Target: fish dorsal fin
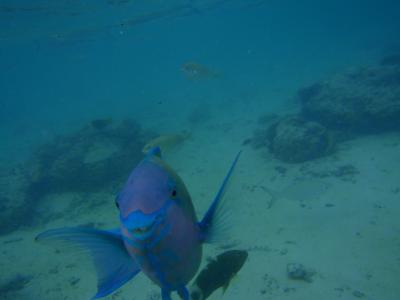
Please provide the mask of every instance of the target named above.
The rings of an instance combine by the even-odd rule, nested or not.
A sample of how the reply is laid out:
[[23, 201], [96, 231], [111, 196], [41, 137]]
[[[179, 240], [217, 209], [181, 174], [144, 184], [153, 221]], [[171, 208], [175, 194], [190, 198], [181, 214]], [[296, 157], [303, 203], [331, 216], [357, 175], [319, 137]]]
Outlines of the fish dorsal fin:
[[162, 158], [161, 148], [159, 146], [155, 146], [155, 147], [150, 148], [146, 154], [146, 157], [149, 158], [156, 156], [156, 157], [161, 158]]
[[94, 263], [97, 274], [98, 281], [97, 286], [98, 289], [96, 294], [92, 299], [100, 298], [110, 294], [116, 290], [139, 273], [140, 269], [138, 265], [133, 258], [131, 258], [125, 247], [119, 230], [108, 231], [82, 227], [77, 227], [73, 228], [64, 228], [49, 230], [37, 235], [36, 240], [42, 242], [51, 242], [62, 245], [71, 244], [88, 251]]
[[203, 242], [210, 243], [218, 241], [221, 237], [220, 236], [226, 228], [225, 227], [224, 220], [226, 209], [227, 208], [222, 205], [221, 201], [225, 193], [227, 186], [241, 153], [241, 150], [236, 156], [227, 174], [224, 179], [222, 184], [218, 192], [210, 206], [205, 215], [199, 224], [201, 232], [201, 238]]

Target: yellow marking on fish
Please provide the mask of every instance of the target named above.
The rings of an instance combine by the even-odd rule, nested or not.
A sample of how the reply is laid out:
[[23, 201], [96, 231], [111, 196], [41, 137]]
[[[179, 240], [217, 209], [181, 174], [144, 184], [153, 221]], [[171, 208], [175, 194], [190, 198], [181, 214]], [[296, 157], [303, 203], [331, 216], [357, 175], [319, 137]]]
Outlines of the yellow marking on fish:
[[153, 139], [146, 143], [142, 150], [143, 153], [147, 153], [151, 148], [159, 146], [162, 151], [163, 152], [167, 152], [178, 145], [182, 143], [191, 136], [189, 132], [183, 132], [179, 134], [169, 134], [161, 135]]

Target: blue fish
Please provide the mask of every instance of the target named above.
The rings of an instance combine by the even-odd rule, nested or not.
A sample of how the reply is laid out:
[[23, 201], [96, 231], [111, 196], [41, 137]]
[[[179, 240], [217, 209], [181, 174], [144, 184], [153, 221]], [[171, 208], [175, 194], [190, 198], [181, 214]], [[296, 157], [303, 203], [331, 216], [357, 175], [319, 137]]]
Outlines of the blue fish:
[[224, 212], [221, 201], [228, 182], [240, 155], [239, 151], [218, 192], [201, 221], [197, 219], [190, 196], [182, 180], [161, 158], [161, 150], [157, 147], [149, 150], [145, 157], [131, 173], [124, 187], [116, 198], [116, 205], [119, 210], [120, 228], [115, 230], [100, 230], [82, 227], [53, 229], [42, 233], [35, 238], [39, 241], [54, 241], [71, 243], [88, 250], [94, 263], [97, 274], [97, 292], [92, 299], [100, 298], [108, 295], [115, 291], [142, 271], [155, 283], [160, 287], [163, 300], [171, 300], [170, 293], [176, 291], [182, 299], [189, 300], [189, 293], [186, 285], [195, 275], [201, 262], [203, 244], [212, 242], [223, 236], [224, 228], [223, 216]]

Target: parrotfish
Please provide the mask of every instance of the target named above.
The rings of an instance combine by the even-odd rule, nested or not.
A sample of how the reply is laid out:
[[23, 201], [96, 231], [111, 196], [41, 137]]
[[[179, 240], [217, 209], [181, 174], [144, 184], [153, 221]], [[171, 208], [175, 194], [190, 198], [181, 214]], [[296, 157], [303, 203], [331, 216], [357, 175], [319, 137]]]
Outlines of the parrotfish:
[[176, 291], [182, 299], [189, 300], [189, 293], [186, 286], [196, 273], [201, 262], [202, 254], [202, 245], [221, 239], [225, 231], [223, 217], [226, 206], [221, 203], [228, 182], [240, 155], [240, 151], [236, 156], [220, 188], [201, 221], [198, 221], [190, 196], [182, 180], [162, 159], [160, 149], [156, 147], [151, 149], [131, 173], [125, 185], [116, 198], [116, 205], [119, 211], [120, 228], [113, 230], [100, 230], [92, 228], [76, 227], [54, 229], [43, 232], [35, 238], [39, 241], [52, 241], [64, 243], [71, 243], [88, 250], [94, 263], [97, 275], [97, 292], [92, 299], [100, 298], [111, 294], [142, 271], [155, 283], [161, 288], [162, 300], [171, 300], [171, 293]]

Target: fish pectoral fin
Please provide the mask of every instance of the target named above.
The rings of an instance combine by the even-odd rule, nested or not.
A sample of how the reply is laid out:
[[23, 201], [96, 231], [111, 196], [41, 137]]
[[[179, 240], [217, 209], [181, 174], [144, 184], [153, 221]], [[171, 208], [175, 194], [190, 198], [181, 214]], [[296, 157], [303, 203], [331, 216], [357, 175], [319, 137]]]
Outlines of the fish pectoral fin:
[[60, 244], [71, 244], [88, 251], [94, 263], [97, 274], [97, 293], [92, 299], [100, 298], [110, 294], [116, 290], [140, 272], [140, 268], [134, 259], [130, 257], [122, 240], [120, 232], [116, 230], [111, 231], [92, 229], [94, 228], [75, 227], [73, 228], [62, 228], [45, 231], [37, 236], [36, 240], [42, 242], [54, 242]]
[[181, 299], [185, 300], [189, 300], [189, 293], [188, 289], [184, 286], [181, 287], [177, 290], [178, 294], [181, 298]]
[[225, 219], [227, 216], [227, 208], [225, 204], [221, 201], [225, 193], [228, 184], [235, 167], [240, 156], [241, 152], [239, 152], [236, 156], [227, 174], [224, 179], [222, 184], [218, 192], [213, 201], [199, 225], [201, 233], [201, 238], [203, 242], [210, 243], [219, 241], [224, 240], [224, 232], [228, 229], [228, 225]]
[[171, 293], [170, 290], [166, 289], [162, 289], [161, 292], [161, 299], [164, 300], [172, 300], [170, 294]]

